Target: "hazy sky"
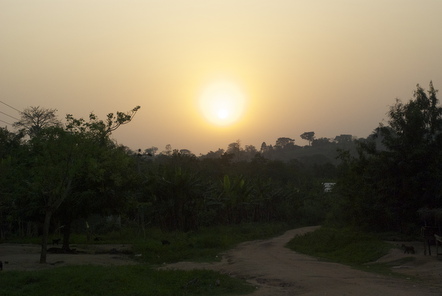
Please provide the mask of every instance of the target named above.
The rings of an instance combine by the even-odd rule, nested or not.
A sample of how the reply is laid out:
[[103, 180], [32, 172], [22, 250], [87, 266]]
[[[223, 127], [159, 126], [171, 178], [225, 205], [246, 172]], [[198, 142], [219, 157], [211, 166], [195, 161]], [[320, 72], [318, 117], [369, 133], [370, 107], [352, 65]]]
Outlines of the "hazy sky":
[[[314, 131], [317, 137], [333, 138], [340, 134], [351, 134], [358, 137], [366, 137], [385, 119], [388, 108], [399, 98], [405, 101], [411, 99], [417, 83], [426, 88], [432, 79], [436, 89], [442, 89], [442, 0], [202, 0], [80, 0], [70, 1], [0, 0], [0, 100], [19, 110], [32, 106], [55, 108], [62, 119], [68, 112], [77, 117], [87, 117], [91, 111], [104, 118], [107, 113], [130, 110], [137, 105], [142, 106], [133, 122], [117, 130], [113, 136], [119, 143], [134, 149], [156, 146], [161, 152], [168, 143], [175, 149], [188, 149], [197, 154], [223, 148], [239, 139], [243, 145], [254, 145], [259, 149], [261, 143], [274, 144], [278, 137], [292, 137], [299, 146], [307, 144], [298, 136], [307, 131]], [[219, 126], [203, 115], [200, 99], [204, 93], [207, 105], [216, 105], [209, 96], [226, 97], [229, 110], [217, 110], [218, 117], [235, 119], [229, 115], [236, 112], [237, 122]], [[18, 118], [18, 112], [0, 103], [0, 127], [16, 121], [4, 113]], [[213, 86], [220, 88], [210, 94]]]

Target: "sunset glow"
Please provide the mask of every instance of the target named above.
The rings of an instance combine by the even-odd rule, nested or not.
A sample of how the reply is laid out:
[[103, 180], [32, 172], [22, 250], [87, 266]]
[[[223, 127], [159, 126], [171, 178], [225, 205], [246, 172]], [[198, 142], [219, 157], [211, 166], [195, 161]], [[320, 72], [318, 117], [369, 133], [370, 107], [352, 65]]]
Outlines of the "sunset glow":
[[161, 151], [169, 144], [175, 149], [188, 149], [197, 155], [211, 150], [226, 149], [228, 144], [240, 140], [243, 145], [253, 145], [259, 148], [263, 142], [274, 145], [278, 137], [296, 138], [296, 145], [308, 144], [299, 135], [313, 130], [317, 137], [333, 138], [341, 134], [350, 134], [356, 137], [367, 137], [377, 127], [396, 98], [406, 101], [412, 98], [412, 90], [418, 83], [424, 87], [432, 80], [436, 89], [442, 89], [442, 34], [441, 1], [386, 0], [360, 1], [229, 0], [217, 1], [198, 0], [142, 1], [0, 1], [0, 78], [1, 100], [16, 109], [3, 105], [0, 109], [0, 123], [12, 129], [20, 110], [32, 106], [57, 109], [59, 118], [72, 114], [76, 117], [87, 117], [91, 111], [102, 119], [108, 112], [126, 111], [140, 104], [141, 108], [131, 125], [115, 132], [112, 136], [120, 143], [134, 149], [156, 146]]
[[214, 82], [205, 88], [200, 96], [199, 101], [200, 110], [207, 121], [215, 125], [224, 126], [230, 125], [238, 121], [244, 113], [245, 105], [245, 96], [237, 86], [230, 82], [220, 81], [222, 82]]

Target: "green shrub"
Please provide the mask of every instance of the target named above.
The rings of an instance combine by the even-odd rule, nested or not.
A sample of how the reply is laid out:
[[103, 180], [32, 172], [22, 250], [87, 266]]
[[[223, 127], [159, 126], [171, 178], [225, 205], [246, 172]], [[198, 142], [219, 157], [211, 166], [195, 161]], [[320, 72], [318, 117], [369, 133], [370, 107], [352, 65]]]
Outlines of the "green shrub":
[[322, 259], [350, 265], [357, 265], [374, 261], [387, 253], [391, 246], [374, 236], [351, 229], [337, 229], [324, 227], [312, 232], [301, 236], [297, 236], [290, 241], [287, 245], [289, 248], [298, 252], [318, 257]]

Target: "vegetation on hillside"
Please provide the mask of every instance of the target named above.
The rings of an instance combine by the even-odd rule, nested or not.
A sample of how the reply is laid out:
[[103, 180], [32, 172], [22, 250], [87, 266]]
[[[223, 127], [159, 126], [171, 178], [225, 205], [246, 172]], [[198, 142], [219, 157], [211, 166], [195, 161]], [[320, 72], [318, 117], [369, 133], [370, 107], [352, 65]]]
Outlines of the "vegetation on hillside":
[[[88, 243], [114, 233], [122, 234], [127, 230], [134, 231], [143, 242], [136, 246], [140, 251], [158, 256], [169, 256], [159, 249], [159, 238], [154, 240], [147, 234], [153, 229], [159, 229], [162, 237], [177, 243], [173, 250], [174, 259], [210, 257], [221, 248], [231, 247], [237, 240], [224, 237], [220, 229], [203, 239], [204, 229], [219, 229], [254, 223], [265, 223], [280, 225], [325, 224], [337, 227], [350, 227], [364, 231], [394, 231], [409, 235], [418, 235], [421, 225], [433, 226], [441, 234], [442, 182], [442, 109], [436, 96], [437, 92], [431, 82], [428, 93], [418, 85], [413, 98], [405, 104], [399, 100], [388, 110], [388, 123], [379, 125], [367, 139], [355, 139], [349, 135], [339, 135], [335, 139], [315, 138], [315, 132], [305, 132], [301, 136], [310, 143], [303, 147], [295, 145], [294, 140], [288, 137], [279, 137], [274, 145], [262, 144], [259, 150], [249, 145], [242, 147], [239, 141], [229, 144], [226, 150], [220, 149], [198, 157], [185, 149], [175, 150], [169, 145], [159, 154], [156, 147], [135, 151], [115, 143], [110, 137], [112, 131], [131, 121], [139, 107], [128, 113], [110, 113], [105, 120], [100, 120], [92, 113], [87, 121], [67, 116], [64, 123], [56, 117], [55, 110], [31, 107], [23, 111], [21, 120], [16, 123], [17, 132], [0, 127], [0, 240], [40, 236], [42, 245], [41, 262], [45, 262], [45, 253], [49, 238], [62, 237], [64, 250], [68, 252], [72, 233], [80, 233]], [[358, 259], [357, 250], [379, 257], [379, 244], [364, 236], [339, 239], [346, 246], [336, 245], [326, 250], [315, 250], [319, 256], [341, 258], [340, 251], [351, 252], [353, 260], [363, 263], [365, 256]], [[324, 190], [324, 182], [336, 184], [329, 193]], [[354, 245], [354, 239], [364, 242], [364, 248]], [[190, 254], [179, 251], [192, 249], [199, 250]], [[342, 232], [328, 231], [328, 235], [346, 234]], [[302, 241], [297, 241], [297, 247], [302, 247]], [[153, 257], [146, 262], [156, 263]], [[188, 247], [179, 249], [180, 244]]]

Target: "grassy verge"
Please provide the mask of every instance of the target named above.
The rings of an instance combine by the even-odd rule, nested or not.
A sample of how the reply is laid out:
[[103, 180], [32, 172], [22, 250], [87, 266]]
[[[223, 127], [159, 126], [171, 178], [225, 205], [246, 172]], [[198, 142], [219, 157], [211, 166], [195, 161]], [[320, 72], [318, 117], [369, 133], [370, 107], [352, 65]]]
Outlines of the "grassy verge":
[[[241, 225], [212, 227], [202, 229], [198, 231], [186, 233], [178, 232], [172, 232], [150, 231], [146, 239], [139, 241], [133, 245], [134, 253], [140, 255], [140, 260], [153, 264], [171, 263], [185, 260], [188, 261], [202, 262], [219, 261], [221, 258], [220, 253], [229, 249], [242, 242], [247, 241], [272, 237], [283, 233], [289, 227], [285, 224], [243, 224]], [[170, 244], [162, 244], [161, 240], [166, 240]]]
[[195, 270], [191, 271], [158, 271], [144, 265], [136, 266], [115, 266], [111, 267], [93, 266], [72, 266], [40, 271], [17, 271], [1, 272], [0, 277], [0, 295], [19, 296], [25, 295], [30, 296], [55, 296], [62, 295], [77, 296], [112, 295], [141, 296], [212, 295], [238, 295], [251, 293], [255, 288], [238, 279], [210, 271]]
[[[289, 229], [289, 225], [282, 223], [248, 223], [246, 224], [208, 227], [195, 231], [186, 233], [182, 232], [166, 232], [156, 228], [148, 228], [144, 234], [138, 229], [128, 228], [124, 228], [118, 231], [100, 235], [98, 240], [92, 240], [88, 242], [85, 234], [81, 234], [75, 233], [71, 235], [71, 246], [93, 244], [128, 244], [133, 246], [133, 253], [142, 256], [137, 256], [136, 258], [146, 263], [154, 264], [171, 263], [185, 260], [199, 262], [207, 262], [220, 260], [220, 253], [229, 249], [242, 242], [252, 240], [269, 238], [280, 234]], [[15, 237], [7, 240], [7, 242], [41, 244], [41, 238], [37, 237], [29, 238]], [[170, 244], [162, 244], [163, 239]]]
[[287, 245], [292, 250], [319, 258], [323, 260], [327, 260], [348, 265], [358, 269], [384, 274], [395, 275], [400, 276], [391, 271], [391, 267], [397, 264], [397, 262], [384, 263], [380, 264], [366, 264], [374, 261], [387, 254], [393, 246], [381, 240], [375, 236], [359, 232], [352, 229], [336, 229], [324, 227], [313, 232], [293, 238]]
[[[160, 264], [186, 260], [195, 261], [215, 261], [220, 259], [219, 253], [227, 250], [244, 241], [268, 238], [282, 233], [289, 228], [287, 224], [245, 224], [241, 225], [212, 227], [189, 233], [175, 232], [164, 232], [158, 229], [149, 229], [142, 235], [130, 229], [124, 229], [120, 231], [103, 235], [99, 241], [89, 243], [116, 244], [132, 244], [134, 254], [141, 254], [137, 258], [150, 265], [104, 267], [100, 266], [71, 266], [39, 271], [10, 271], [0, 273], [0, 295], [20, 296], [25, 295], [29, 296], [66, 295], [70, 296], [97, 295], [159, 296], [166, 295], [238, 295], [252, 293], [255, 288], [241, 280], [208, 270], [180, 271], [154, 270], [150, 264]], [[87, 243], [84, 236], [76, 234], [72, 238], [72, 244], [82, 244]], [[161, 240], [167, 240], [171, 244], [162, 244]]]

